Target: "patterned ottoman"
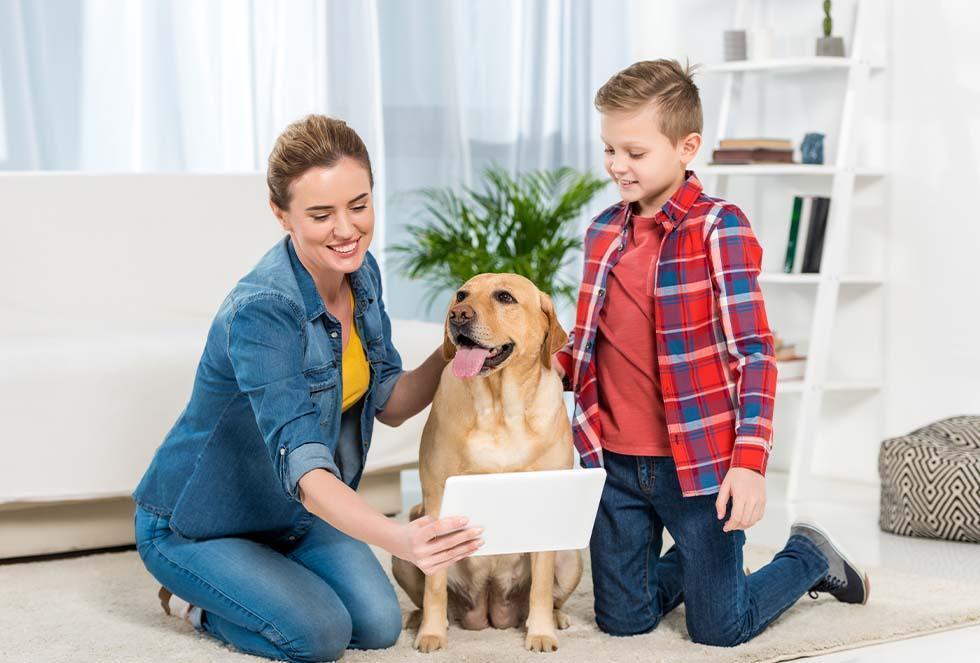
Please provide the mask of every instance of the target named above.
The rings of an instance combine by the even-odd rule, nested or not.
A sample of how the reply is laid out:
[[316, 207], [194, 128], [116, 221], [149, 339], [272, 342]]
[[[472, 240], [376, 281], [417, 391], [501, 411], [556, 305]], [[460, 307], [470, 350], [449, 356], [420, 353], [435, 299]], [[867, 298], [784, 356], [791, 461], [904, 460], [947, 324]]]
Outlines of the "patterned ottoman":
[[980, 416], [958, 416], [930, 424], [906, 435], [884, 441], [879, 452], [879, 472], [881, 480], [880, 528], [884, 531], [904, 535], [980, 543]]

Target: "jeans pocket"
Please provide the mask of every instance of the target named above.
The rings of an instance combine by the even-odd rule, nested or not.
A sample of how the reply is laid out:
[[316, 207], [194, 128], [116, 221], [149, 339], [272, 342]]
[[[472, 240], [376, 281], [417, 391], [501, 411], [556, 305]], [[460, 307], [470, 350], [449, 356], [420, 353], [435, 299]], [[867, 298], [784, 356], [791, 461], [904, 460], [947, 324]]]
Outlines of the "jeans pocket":
[[155, 539], [156, 525], [158, 517], [141, 507], [137, 506], [134, 516], [134, 527], [135, 543], [141, 558], [143, 558], [145, 548]]

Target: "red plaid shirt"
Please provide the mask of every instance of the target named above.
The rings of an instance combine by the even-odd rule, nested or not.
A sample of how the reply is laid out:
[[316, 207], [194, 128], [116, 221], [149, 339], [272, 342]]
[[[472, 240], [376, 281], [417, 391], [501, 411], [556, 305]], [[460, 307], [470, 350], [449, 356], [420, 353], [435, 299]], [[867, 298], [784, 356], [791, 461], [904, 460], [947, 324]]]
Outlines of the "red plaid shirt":
[[[777, 370], [773, 342], [758, 281], [763, 251], [742, 211], [731, 203], [705, 195], [696, 174], [688, 170], [685, 182], [656, 215], [665, 232], [653, 277], [656, 346], [671, 450], [684, 496], [716, 494], [729, 467], [746, 467], [765, 474], [771, 443]], [[585, 261], [574, 326], [568, 345], [556, 356], [566, 375], [566, 388], [575, 392], [574, 441], [584, 467], [601, 466], [601, 436], [594, 355], [594, 344], [607, 276], [624, 251], [631, 211], [622, 201], [600, 213], [587, 230], [584, 245]]]

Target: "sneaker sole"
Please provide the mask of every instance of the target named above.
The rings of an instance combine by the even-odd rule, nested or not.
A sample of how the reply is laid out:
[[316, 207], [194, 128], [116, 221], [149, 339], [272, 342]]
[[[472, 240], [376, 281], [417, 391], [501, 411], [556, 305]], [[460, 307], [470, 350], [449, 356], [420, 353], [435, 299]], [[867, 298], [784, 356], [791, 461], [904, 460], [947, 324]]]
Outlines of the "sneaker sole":
[[827, 540], [833, 550], [849, 565], [860, 573], [864, 595], [864, 599], [860, 605], [866, 605], [870, 596], [870, 579], [866, 572], [859, 570], [859, 567], [851, 561], [853, 559], [850, 555], [846, 554], [833, 538], [822, 528], [817, 524], [807, 521], [798, 521], [792, 524], [797, 527], [806, 527], [816, 532]]

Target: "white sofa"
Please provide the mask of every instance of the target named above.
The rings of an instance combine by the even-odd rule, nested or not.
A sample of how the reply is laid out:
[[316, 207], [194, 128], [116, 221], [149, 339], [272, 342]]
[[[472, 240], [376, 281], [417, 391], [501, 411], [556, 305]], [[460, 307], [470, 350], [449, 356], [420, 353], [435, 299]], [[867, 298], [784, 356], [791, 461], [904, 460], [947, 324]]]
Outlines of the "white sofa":
[[[128, 497], [166, 433], [185, 404], [213, 312], [232, 285], [282, 234], [268, 208], [263, 174], [232, 175], [144, 175], [0, 174], [0, 194], [4, 215], [0, 230], [0, 419], [5, 422], [0, 465], [0, 558], [132, 544], [132, 504]], [[400, 471], [416, 464], [425, 411], [396, 429], [377, 423], [361, 489], [367, 499], [387, 514], [401, 510]], [[441, 343], [441, 326], [431, 323], [393, 319], [393, 338], [407, 369], [415, 367]]]

